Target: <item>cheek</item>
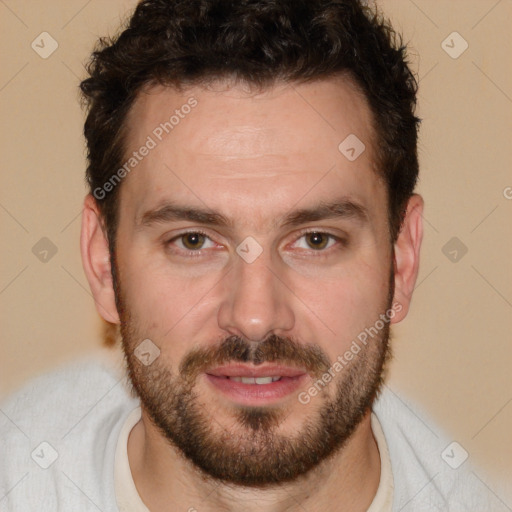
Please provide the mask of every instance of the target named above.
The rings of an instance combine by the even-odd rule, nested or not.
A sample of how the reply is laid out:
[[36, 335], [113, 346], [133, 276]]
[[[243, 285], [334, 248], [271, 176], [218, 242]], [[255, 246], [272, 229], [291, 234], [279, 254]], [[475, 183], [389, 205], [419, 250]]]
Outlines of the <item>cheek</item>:
[[[188, 339], [193, 336], [193, 330], [205, 327], [205, 316], [212, 316], [211, 301], [215, 294], [215, 286], [224, 273], [214, 270], [196, 275], [177, 269], [168, 263], [163, 263], [161, 258], [141, 253], [137, 256], [133, 247], [130, 252], [123, 252], [131, 255], [130, 259], [125, 257], [120, 267], [122, 291], [130, 313], [140, 333], [152, 339], [159, 340], [161, 346], [171, 339]], [[173, 343], [173, 351], [177, 348]]]
[[374, 324], [381, 314], [386, 311], [389, 288], [389, 277], [388, 268], [380, 263], [368, 264], [361, 261], [322, 275], [317, 275], [316, 279], [302, 278], [296, 278], [293, 287], [295, 293], [307, 307], [304, 311], [308, 312], [311, 333], [321, 343], [320, 337], [326, 336], [331, 339], [330, 345], [339, 353], [361, 332], [366, 328]]

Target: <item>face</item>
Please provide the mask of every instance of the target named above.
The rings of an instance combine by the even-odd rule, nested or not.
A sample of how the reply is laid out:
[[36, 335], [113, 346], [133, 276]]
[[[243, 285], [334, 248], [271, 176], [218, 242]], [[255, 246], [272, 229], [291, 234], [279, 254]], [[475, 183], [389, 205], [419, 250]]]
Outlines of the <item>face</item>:
[[[393, 261], [387, 221], [386, 189], [374, 168], [372, 119], [367, 103], [348, 80], [335, 79], [307, 84], [276, 87], [258, 94], [225, 84], [179, 92], [169, 88], [153, 88], [140, 95], [128, 117], [130, 154], [145, 145], [150, 147], [124, 179], [120, 191], [120, 217], [114, 262], [117, 276], [115, 287], [124, 349], [130, 377], [145, 414], [151, 418], [162, 435], [206, 475], [227, 482], [262, 486], [297, 479], [341, 448], [367, 413], [379, 385], [388, 350], [389, 320], [393, 294]], [[352, 133], [366, 145], [357, 159], [348, 159], [337, 146]], [[240, 382], [240, 376], [283, 377], [274, 383], [265, 378]], [[145, 340], [148, 357], [139, 359], [138, 346]]]

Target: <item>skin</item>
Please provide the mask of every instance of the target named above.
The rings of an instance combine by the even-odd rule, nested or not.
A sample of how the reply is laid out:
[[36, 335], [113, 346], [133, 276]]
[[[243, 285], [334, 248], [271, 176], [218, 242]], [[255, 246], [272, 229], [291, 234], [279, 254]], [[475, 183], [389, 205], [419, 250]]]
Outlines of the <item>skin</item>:
[[[179, 91], [159, 86], [140, 93], [128, 119], [128, 147], [138, 149], [157, 126], [194, 96], [198, 104], [137, 166], [121, 183], [121, 212], [116, 249], [118, 312], [106, 238], [95, 199], [89, 194], [84, 201], [81, 244], [84, 267], [99, 313], [109, 322], [120, 324], [130, 376], [138, 394], [146, 392], [146, 402], [160, 405], [159, 416], [170, 421], [171, 398], [184, 396], [184, 380], [179, 378], [180, 365], [194, 351], [199, 351], [212, 364], [222, 341], [233, 337], [249, 349], [265, 347], [264, 356], [271, 354], [270, 336], [278, 336], [287, 347], [315, 347], [331, 364], [366, 327], [372, 326], [392, 302], [400, 306], [390, 323], [400, 322], [407, 314], [418, 271], [421, 240], [423, 199], [417, 194], [410, 198], [402, 230], [394, 246], [390, 245], [385, 185], [374, 169], [372, 115], [365, 100], [348, 78], [336, 78], [292, 86], [280, 84], [257, 94], [227, 82]], [[142, 418], [129, 435], [128, 456], [138, 493], [151, 511], [198, 509], [206, 512], [239, 510], [273, 512], [366, 510], [374, 497], [380, 478], [380, 458], [370, 425], [369, 409], [357, 418], [357, 424], [326, 458], [303, 474], [277, 484], [246, 485], [213, 477], [203, 472], [173, 444], [163, 429], [157, 427], [142, 399]], [[384, 332], [346, 369], [336, 374], [331, 384], [306, 405], [300, 403], [295, 392], [260, 414], [260, 425], [241, 422], [249, 413], [206, 383], [202, 369], [186, 374], [196, 395], [196, 409], [208, 425], [209, 442], [224, 440], [227, 454], [235, 454], [237, 446], [258, 448], [264, 455], [267, 439], [291, 439], [305, 454], [304, 425], [319, 425], [322, 407], [365, 386], [370, 395], [379, 385], [368, 369], [381, 371], [388, 334]], [[219, 227], [183, 220], [140, 226], [141, 215], [168, 200], [217, 211], [233, 221], [233, 227]], [[366, 220], [349, 217], [318, 220], [291, 227], [282, 226], [279, 219], [294, 209], [306, 208], [345, 197], [366, 208]], [[152, 366], [139, 365], [132, 351], [147, 337], [161, 350]], [[200, 256], [190, 257], [180, 235], [195, 228], [208, 234]], [[353, 163], [340, 153], [337, 145], [353, 132], [367, 148]], [[264, 249], [250, 265], [236, 253], [237, 246], [249, 235]], [[346, 245], [332, 238], [322, 250], [313, 248], [301, 231], [306, 228], [347, 240]], [[312, 375], [299, 391], [307, 391], [323, 367], [319, 362], [308, 367]], [[264, 474], [265, 456], [253, 461]], [[350, 385], [349, 374], [359, 385]], [[390, 289], [390, 270], [395, 271]], [[343, 407], [353, 408], [349, 399]]]

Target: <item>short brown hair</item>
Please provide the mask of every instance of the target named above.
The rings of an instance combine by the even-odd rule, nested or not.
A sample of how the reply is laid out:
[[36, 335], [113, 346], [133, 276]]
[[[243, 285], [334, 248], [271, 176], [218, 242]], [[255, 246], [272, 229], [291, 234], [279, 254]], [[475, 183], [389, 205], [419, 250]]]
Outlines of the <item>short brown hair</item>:
[[[352, 78], [365, 95], [375, 120], [377, 157], [376, 166], [387, 184], [390, 239], [395, 242], [401, 227], [407, 201], [412, 194], [418, 177], [417, 132], [420, 121], [415, 115], [417, 83], [407, 63], [406, 48], [389, 23], [358, 0], [144, 0], [138, 4], [125, 29], [114, 39], [101, 38], [87, 68], [90, 76], [81, 83], [81, 89], [88, 113], [84, 128], [88, 151], [87, 181], [91, 192], [104, 185], [125, 162], [126, 117], [138, 94], [146, 85], [159, 84], [178, 87], [201, 84], [217, 79], [232, 78], [261, 88], [279, 82], [297, 83], [346, 74]], [[98, 201], [108, 237], [111, 256], [114, 252], [118, 217], [119, 185]]]

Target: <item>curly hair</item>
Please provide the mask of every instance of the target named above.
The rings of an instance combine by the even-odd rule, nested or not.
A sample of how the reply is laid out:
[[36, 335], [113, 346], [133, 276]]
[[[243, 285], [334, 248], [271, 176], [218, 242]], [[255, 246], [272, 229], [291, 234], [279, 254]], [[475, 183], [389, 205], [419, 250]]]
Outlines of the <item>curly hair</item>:
[[[401, 38], [377, 10], [372, 10], [360, 0], [143, 0], [137, 6], [123, 31], [115, 38], [101, 38], [87, 66], [89, 77], [80, 83], [83, 101], [88, 111], [84, 131], [88, 149], [86, 179], [91, 192], [108, 181], [125, 160], [126, 118], [139, 92], [146, 86], [159, 84], [181, 89], [187, 86], [204, 85], [216, 79], [230, 78], [259, 88], [268, 87], [276, 83], [298, 83], [323, 79], [345, 74], [353, 80], [366, 97], [374, 118], [376, 157], [375, 166], [387, 185], [390, 238], [393, 243], [400, 232], [408, 199], [412, 195], [418, 176], [417, 135], [420, 119], [415, 116], [417, 82], [407, 63], [407, 49]], [[108, 236], [111, 255], [114, 251], [119, 207], [119, 185], [97, 202]]]

